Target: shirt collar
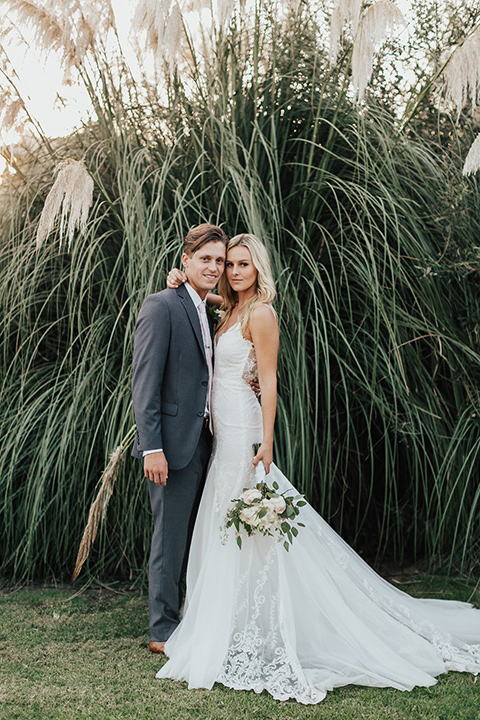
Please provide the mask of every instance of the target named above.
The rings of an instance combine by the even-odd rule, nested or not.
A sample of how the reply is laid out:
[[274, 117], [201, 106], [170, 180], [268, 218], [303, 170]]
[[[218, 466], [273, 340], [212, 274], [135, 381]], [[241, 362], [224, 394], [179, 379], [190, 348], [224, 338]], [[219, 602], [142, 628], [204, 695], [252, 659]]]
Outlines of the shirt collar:
[[186, 281], [185, 286], [194, 304], [198, 311], [198, 308], [201, 303], [202, 305], [202, 300], [194, 288], [187, 282]]

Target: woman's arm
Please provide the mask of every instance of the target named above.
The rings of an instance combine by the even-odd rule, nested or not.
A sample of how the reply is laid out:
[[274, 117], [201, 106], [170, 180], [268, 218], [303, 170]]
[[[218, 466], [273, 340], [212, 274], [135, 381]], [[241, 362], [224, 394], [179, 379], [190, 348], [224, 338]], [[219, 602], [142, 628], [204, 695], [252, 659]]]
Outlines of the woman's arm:
[[222, 305], [223, 300], [222, 296], [219, 295], [211, 292], [208, 292], [206, 298], [206, 302], [210, 305], [216, 307], [220, 307], [221, 303]]
[[[184, 272], [176, 268], [171, 269], [167, 278], [167, 285], [169, 288], [174, 289], [178, 287], [182, 284], [186, 282], [186, 276]], [[206, 300], [210, 305], [219, 307], [223, 301], [222, 297], [217, 294], [211, 293], [207, 293]]]
[[256, 354], [258, 370], [258, 377], [261, 391], [263, 423], [263, 441], [254, 459], [255, 467], [261, 460], [264, 464], [266, 473], [269, 473], [273, 457], [273, 435], [277, 401], [277, 361], [279, 340], [278, 324], [274, 313], [271, 308], [265, 305], [260, 305], [253, 310], [249, 327]]

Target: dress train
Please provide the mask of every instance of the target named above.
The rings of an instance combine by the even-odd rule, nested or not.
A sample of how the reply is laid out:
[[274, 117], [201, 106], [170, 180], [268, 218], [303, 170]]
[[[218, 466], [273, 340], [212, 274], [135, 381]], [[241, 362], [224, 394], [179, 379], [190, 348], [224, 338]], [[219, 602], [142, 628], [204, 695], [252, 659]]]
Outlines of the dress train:
[[[429, 599], [415, 599], [384, 581], [337, 535], [309, 504], [301, 508], [300, 520], [305, 524], [288, 551], [274, 538], [257, 534], [244, 539], [241, 551], [237, 546], [234, 529], [222, 530], [227, 510], [245, 487], [255, 486], [255, 474], [252, 464], [252, 444], [261, 441], [262, 426], [261, 408], [247, 382], [256, 374], [254, 349], [237, 324], [220, 337], [216, 353], [213, 399], [215, 430], [213, 453], [194, 532], [187, 571], [187, 595], [183, 620], [166, 643], [165, 651], [169, 659], [156, 676], [187, 681], [189, 688], [211, 688], [216, 681], [235, 689], [267, 691], [277, 700], [292, 698], [305, 704], [319, 703], [332, 688], [352, 684], [410, 690], [415, 686], [431, 686], [436, 676], [449, 670], [480, 672], [480, 612], [467, 603]], [[278, 483], [280, 491], [292, 496], [299, 493], [277, 467], [272, 465], [267, 484]]]

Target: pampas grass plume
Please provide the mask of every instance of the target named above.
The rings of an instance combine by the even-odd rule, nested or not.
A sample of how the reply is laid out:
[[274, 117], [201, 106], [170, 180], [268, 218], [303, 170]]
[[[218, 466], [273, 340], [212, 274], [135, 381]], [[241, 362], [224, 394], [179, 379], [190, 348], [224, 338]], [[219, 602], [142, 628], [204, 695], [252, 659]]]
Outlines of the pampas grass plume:
[[235, 5], [235, 0], [218, 0], [217, 3], [217, 14], [216, 12], [219, 27], [225, 27], [229, 22], [233, 12]]
[[57, 50], [60, 48], [64, 34], [64, 31], [51, 7], [51, 3], [47, 4], [42, 4], [36, 3], [31, 0], [2, 0], [3, 12], [13, 11], [16, 15], [19, 26], [30, 26], [34, 31], [34, 41], [38, 46]]
[[477, 172], [480, 168], [480, 134], [479, 134], [470, 148], [464, 163], [463, 171], [463, 175], [466, 176]]
[[388, 33], [392, 31], [395, 25], [405, 24], [405, 18], [395, 3], [390, 0], [379, 0], [362, 13], [354, 43], [352, 58], [352, 81], [358, 102], [362, 98], [373, 71], [373, 62], [376, 48], [384, 41]]
[[57, 177], [47, 197], [40, 219], [37, 231], [36, 240], [37, 251], [53, 229], [60, 214], [60, 237], [62, 241], [66, 229], [68, 240], [68, 248], [70, 249], [75, 231], [79, 228], [81, 233], [85, 232], [88, 212], [92, 204], [94, 184], [83, 163], [79, 161], [68, 160], [60, 164], [57, 169]]
[[168, 0], [159, 0], [141, 0], [137, 4], [132, 24], [132, 33], [137, 34], [146, 33], [146, 45], [156, 56], [164, 40], [166, 17], [170, 4]]
[[183, 29], [183, 20], [180, 8], [177, 2], [175, 2], [171, 9], [166, 28], [166, 38], [164, 56], [171, 70], [173, 70], [176, 66], [180, 48]]
[[34, 44], [48, 53], [54, 51], [61, 53], [63, 66], [67, 73], [74, 66], [78, 68], [83, 64], [87, 52], [95, 49], [98, 36], [104, 42], [108, 30], [114, 26], [114, 15], [110, 0], [96, 0], [90, 3], [77, 0], [46, 0], [42, 2], [31, 0], [2, 0], [2, 8], [4, 12], [9, 11], [15, 13], [18, 25], [30, 27], [33, 33]]
[[444, 72], [445, 91], [446, 99], [452, 102], [455, 106], [459, 116], [468, 99], [470, 93], [472, 104], [472, 111], [475, 107], [480, 89], [480, 28], [472, 36], [465, 40], [463, 44], [455, 49], [451, 55]]
[[[7, 132], [13, 128], [18, 132], [22, 132], [26, 119], [24, 116], [21, 120], [18, 119], [22, 117], [22, 112], [25, 108], [23, 100], [18, 98], [9, 103], [5, 102], [5, 110], [1, 122], [0, 132]], [[6, 101], [6, 97], [3, 98]]]
[[157, 64], [160, 68], [164, 59], [170, 67], [175, 66], [179, 51], [181, 35], [183, 28], [182, 14], [178, 2], [174, 0], [141, 0], [137, 6], [132, 25], [132, 32], [137, 35], [145, 32], [146, 40], [146, 46], [154, 55]]
[[331, 64], [334, 64], [338, 56], [340, 41], [345, 24], [350, 23], [354, 37], [359, 23], [361, 8], [363, 0], [336, 0], [334, 8], [332, 12], [330, 23], [330, 56]]

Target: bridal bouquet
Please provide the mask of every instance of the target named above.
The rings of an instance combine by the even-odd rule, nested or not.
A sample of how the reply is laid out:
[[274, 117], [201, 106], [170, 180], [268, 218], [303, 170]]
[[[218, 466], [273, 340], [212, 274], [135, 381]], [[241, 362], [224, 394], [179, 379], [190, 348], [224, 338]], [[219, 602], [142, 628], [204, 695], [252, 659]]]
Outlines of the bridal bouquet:
[[298, 534], [296, 525], [304, 527], [303, 523], [296, 521], [302, 506], [306, 505], [302, 495], [287, 497], [283, 494], [278, 494], [279, 485], [274, 481], [271, 489], [264, 480], [266, 477], [262, 462], [257, 468], [257, 478], [261, 480], [252, 488], [244, 488], [240, 497], [232, 500], [234, 507], [227, 512], [224, 524], [225, 531], [234, 525], [236, 532], [236, 540], [240, 550], [242, 546], [241, 527], [249, 537], [257, 532], [271, 536], [277, 535], [280, 542], [283, 538], [284, 549], [289, 551], [289, 545]]

